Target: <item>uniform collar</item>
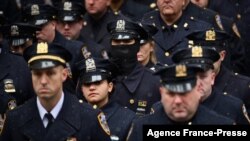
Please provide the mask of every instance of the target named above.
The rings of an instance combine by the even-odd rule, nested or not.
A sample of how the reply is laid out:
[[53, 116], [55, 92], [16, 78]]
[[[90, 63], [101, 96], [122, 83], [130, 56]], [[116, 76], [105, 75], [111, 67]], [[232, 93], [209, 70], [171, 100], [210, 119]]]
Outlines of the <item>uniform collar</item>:
[[[62, 93], [62, 95], [60, 99], [56, 105], [55, 106], [50, 112], [54, 118], [55, 120], [56, 118], [57, 117], [59, 113], [62, 108], [63, 103], [64, 99], [64, 93]], [[46, 111], [46, 110], [41, 104], [39, 99], [38, 98], [37, 96], [37, 105], [39, 113], [41, 119], [43, 120], [46, 113], [48, 113], [48, 111]]]

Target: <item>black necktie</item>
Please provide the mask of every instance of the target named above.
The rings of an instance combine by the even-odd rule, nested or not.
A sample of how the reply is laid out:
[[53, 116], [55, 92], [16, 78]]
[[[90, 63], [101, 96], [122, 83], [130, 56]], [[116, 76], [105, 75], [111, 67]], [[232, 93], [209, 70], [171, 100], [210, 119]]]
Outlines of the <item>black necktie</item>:
[[47, 113], [46, 115], [45, 113], [45, 116], [48, 120], [48, 124], [47, 124], [46, 128], [47, 132], [52, 124], [53, 124], [54, 120], [54, 119], [51, 113]]

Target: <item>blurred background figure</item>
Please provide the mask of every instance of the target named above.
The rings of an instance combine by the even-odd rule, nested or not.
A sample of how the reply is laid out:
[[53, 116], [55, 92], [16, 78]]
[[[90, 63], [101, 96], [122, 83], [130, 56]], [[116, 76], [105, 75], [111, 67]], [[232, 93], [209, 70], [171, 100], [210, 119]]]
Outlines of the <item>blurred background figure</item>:
[[157, 62], [156, 56], [155, 53], [155, 43], [153, 37], [153, 35], [157, 33], [158, 29], [154, 26], [153, 25], [145, 24], [142, 23], [141, 25], [145, 31], [146, 31], [148, 36], [144, 39], [142, 39], [140, 40], [140, 44], [141, 44], [139, 52], [137, 54], [137, 58], [140, 63], [147, 68], [152, 69]]
[[14, 97], [17, 105], [20, 105], [24, 103], [29, 99], [35, 95], [33, 89], [31, 79], [31, 74], [29, 70], [28, 65], [22, 56], [14, 54], [10, 51], [10, 47], [7, 41], [3, 38], [3, 31], [7, 29], [2, 27], [2, 25], [6, 23], [4, 14], [1, 10], [0, 12], [0, 69], [1, 67], [0, 76], [0, 93], [6, 93], [12, 97]]
[[149, 9], [151, 8], [147, 6], [137, 2], [133, 0], [111, 0], [111, 4], [110, 6], [113, 12], [116, 14], [120, 13], [124, 15], [134, 21], [140, 21], [145, 13], [146, 13], [152, 10], [153, 9]]
[[12, 53], [22, 55], [24, 50], [28, 47], [32, 45], [33, 41], [36, 41], [36, 31], [39, 31], [40, 29], [40, 28], [33, 26], [29, 24], [23, 23], [12, 23], [14, 24], [9, 24], [2, 27], [3, 28], [3, 32], [4, 38], [6, 38], [7, 39], [9, 43], [10, 49]]
[[111, 37], [108, 31], [107, 30], [107, 24], [112, 21], [117, 19], [118, 16], [119, 18], [119, 14], [114, 14], [110, 8], [110, 4], [111, 0], [85, 0], [86, 13], [84, 16], [84, 22], [83, 26], [84, 26], [81, 32], [82, 37], [86, 40], [92, 40], [99, 44], [100, 44], [105, 47], [105, 49], [109, 51], [110, 49], [110, 42], [109, 42]]

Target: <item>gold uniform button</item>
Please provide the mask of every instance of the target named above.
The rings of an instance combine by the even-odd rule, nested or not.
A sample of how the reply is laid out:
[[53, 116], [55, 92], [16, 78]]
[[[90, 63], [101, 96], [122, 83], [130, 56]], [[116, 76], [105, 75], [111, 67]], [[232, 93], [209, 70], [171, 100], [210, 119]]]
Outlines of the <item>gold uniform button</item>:
[[131, 99], [129, 100], [130, 104], [134, 104], [135, 103], [134, 99]]
[[237, 14], [237, 18], [240, 19], [241, 19], [241, 15], [239, 14]]
[[156, 8], [156, 3], [151, 3], [150, 6], [151, 10], [152, 9]]
[[222, 94], [226, 95], [229, 93], [225, 92]]
[[192, 125], [192, 122], [188, 122], [188, 125]]
[[169, 56], [171, 54], [169, 52], [165, 52], [165, 56]]
[[115, 10], [114, 14], [117, 15], [120, 13], [116, 11]]

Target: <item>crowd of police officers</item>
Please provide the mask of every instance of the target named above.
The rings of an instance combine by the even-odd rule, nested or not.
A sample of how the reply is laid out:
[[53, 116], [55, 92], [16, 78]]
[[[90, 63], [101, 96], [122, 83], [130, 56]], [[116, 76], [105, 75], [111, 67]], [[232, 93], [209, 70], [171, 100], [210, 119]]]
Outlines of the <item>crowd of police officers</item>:
[[[127, 140], [142, 140], [140, 131], [145, 124], [249, 124], [250, 106], [250, 64], [249, 47], [250, 19], [249, 21], [250, 5], [249, 0], [226, 0], [222, 1], [210, 0], [90, 0], [1, 0], [0, 5], [0, 141], [21, 139], [26, 140], [70, 140], [74, 139], [95, 140]], [[50, 102], [45, 100], [35, 88], [39, 85], [36, 80], [39, 72], [41, 81], [45, 81], [45, 74], [52, 81], [53, 70], [61, 67], [68, 74], [62, 82], [60, 98], [51, 108]], [[154, 43], [153, 53], [158, 61], [149, 68], [144, 66], [136, 59], [141, 46], [153, 39]], [[45, 121], [41, 111], [52, 113], [52, 121], [46, 117]], [[152, 34], [143, 24], [155, 29]], [[84, 127], [80, 118], [83, 118], [88, 126]], [[87, 89], [92, 92], [88, 95], [82, 92]], [[99, 130], [91, 131], [91, 126], [96, 126]], [[51, 129], [47, 131], [47, 126], [52, 122]], [[82, 137], [81, 133], [86, 131], [86, 137]], [[77, 107], [85, 112], [78, 112]], [[67, 123], [59, 122], [64, 119]], [[85, 62], [83, 66], [78, 62]], [[108, 89], [112, 84], [112, 90]], [[149, 58], [152, 56], [144, 54]], [[59, 109], [56, 113], [54, 109]], [[29, 117], [28, 113], [34, 118]]]

